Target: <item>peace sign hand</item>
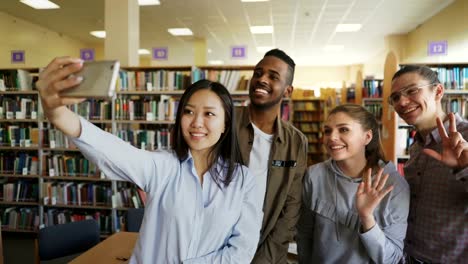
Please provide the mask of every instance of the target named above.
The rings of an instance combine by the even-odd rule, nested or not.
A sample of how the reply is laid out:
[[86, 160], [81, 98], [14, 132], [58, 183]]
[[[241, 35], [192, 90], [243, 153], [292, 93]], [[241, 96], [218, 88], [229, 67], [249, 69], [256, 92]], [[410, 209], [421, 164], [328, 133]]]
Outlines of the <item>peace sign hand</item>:
[[373, 216], [373, 211], [387, 194], [392, 191], [393, 187], [394, 186], [390, 186], [384, 189], [384, 188], [390, 174], [385, 174], [382, 178], [383, 168], [380, 168], [372, 181], [371, 175], [372, 171], [369, 168], [363, 177], [363, 181], [359, 185], [356, 194], [356, 208], [358, 212], [364, 232], [372, 228], [375, 224], [375, 220]]
[[437, 122], [438, 131], [441, 137], [442, 143], [442, 153], [438, 153], [438, 152], [431, 149], [424, 149], [423, 152], [437, 160], [438, 160], [450, 167], [455, 168], [462, 169], [468, 166], [468, 143], [458, 131], [457, 132], [455, 115], [451, 112], [449, 115], [449, 135], [446, 131], [442, 121], [438, 116], [436, 120]]

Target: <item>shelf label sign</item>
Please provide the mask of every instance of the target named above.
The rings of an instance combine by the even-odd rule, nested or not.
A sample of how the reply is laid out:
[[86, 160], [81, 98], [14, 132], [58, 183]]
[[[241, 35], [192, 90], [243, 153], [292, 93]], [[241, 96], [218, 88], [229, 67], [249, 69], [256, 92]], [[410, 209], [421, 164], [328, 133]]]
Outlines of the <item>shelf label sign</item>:
[[428, 56], [447, 55], [448, 44], [447, 41], [432, 41], [428, 43]]
[[11, 62], [14, 63], [25, 63], [25, 51], [23, 50], [14, 50], [12, 51], [11, 52]]
[[247, 57], [246, 50], [246, 46], [232, 46], [231, 49], [231, 57], [234, 58], [245, 58]]
[[153, 59], [158, 60], [167, 60], [168, 58], [168, 48], [166, 47], [156, 47], [152, 49], [153, 53], [152, 54]]
[[80, 58], [85, 61], [94, 61], [95, 57], [95, 53], [94, 49], [80, 49]]

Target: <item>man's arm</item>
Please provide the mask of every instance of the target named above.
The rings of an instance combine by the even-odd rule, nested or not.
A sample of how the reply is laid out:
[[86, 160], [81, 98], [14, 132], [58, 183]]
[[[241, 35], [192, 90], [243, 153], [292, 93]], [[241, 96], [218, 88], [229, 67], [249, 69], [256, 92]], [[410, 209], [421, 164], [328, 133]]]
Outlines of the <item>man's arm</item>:
[[273, 229], [262, 244], [258, 247], [256, 254], [252, 263], [259, 264], [286, 263], [288, 246], [290, 241], [292, 241], [296, 232], [296, 224], [299, 218], [300, 214], [302, 191], [303, 186], [302, 181], [306, 170], [307, 162], [307, 141], [305, 136], [301, 135], [301, 144], [297, 158], [297, 166], [294, 177], [281, 213]]

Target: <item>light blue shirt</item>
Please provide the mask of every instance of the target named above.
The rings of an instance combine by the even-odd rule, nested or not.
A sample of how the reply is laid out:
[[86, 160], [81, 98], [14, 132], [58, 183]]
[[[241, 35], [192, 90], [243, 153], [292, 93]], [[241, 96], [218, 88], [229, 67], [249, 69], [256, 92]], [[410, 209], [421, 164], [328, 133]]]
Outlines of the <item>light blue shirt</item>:
[[133, 182], [147, 193], [146, 209], [139, 236], [129, 263], [250, 263], [257, 248], [263, 215], [262, 210], [262, 202], [256, 199], [256, 190], [255, 178], [249, 174], [245, 166], [239, 166], [235, 171], [233, 179], [228, 187], [219, 187], [213, 180], [209, 172], [205, 173], [201, 185], [191, 155], [181, 162], [173, 151], [163, 151], [151, 152], [138, 149], [123, 141], [117, 137], [102, 130], [81, 118], [81, 136], [73, 141], [87, 158], [98, 165], [108, 178]]

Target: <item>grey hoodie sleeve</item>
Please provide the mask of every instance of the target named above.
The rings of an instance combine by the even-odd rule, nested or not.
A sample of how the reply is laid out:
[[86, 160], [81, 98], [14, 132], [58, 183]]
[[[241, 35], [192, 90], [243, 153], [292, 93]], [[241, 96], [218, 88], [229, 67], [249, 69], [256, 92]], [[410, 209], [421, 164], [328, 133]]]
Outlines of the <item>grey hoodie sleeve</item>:
[[[376, 263], [398, 263], [403, 255], [404, 239], [406, 235], [407, 225], [407, 219], [409, 211], [409, 203], [410, 199], [409, 186], [405, 179], [395, 170], [385, 171], [383, 173], [390, 173], [390, 178], [386, 185], [393, 184], [394, 188], [390, 194], [390, 198], [386, 207], [383, 218], [387, 219], [385, 226], [380, 226], [377, 224], [370, 230], [364, 233], [359, 234], [361, 240], [368, 253], [369, 257]], [[394, 168], [394, 164], [386, 164], [389, 165]], [[374, 216], [376, 216], [376, 212], [374, 212]], [[393, 180], [389, 183], [391, 178]]]

